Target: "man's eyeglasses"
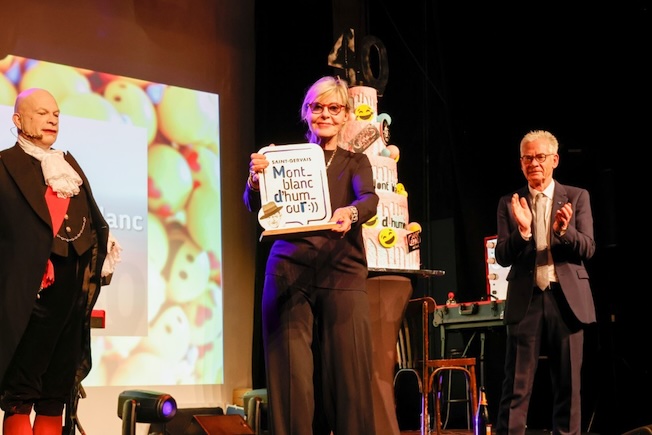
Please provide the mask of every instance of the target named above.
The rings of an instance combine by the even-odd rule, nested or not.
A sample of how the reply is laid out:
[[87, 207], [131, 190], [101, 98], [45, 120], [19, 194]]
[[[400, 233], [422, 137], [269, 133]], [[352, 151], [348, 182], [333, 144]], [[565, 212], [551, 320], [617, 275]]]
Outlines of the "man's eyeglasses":
[[546, 154], [540, 153], [542, 154], [537, 154], [533, 156], [529, 155], [525, 155], [520, 157], [521, 161], [526, 164], [531, 164], [535, 158], [537, 162], [541, 163], [545, 162], [545, 161], [548, 156], [552, 156], [555, 154]]
[[319, 103], [315, 102], [307, 105], [313, 114], [321, 114], [326, 106], [328, 110], [331, 115], [338, 115], [345, 106], [340, 104], [334, 103], [329, 104], [325, 106]]

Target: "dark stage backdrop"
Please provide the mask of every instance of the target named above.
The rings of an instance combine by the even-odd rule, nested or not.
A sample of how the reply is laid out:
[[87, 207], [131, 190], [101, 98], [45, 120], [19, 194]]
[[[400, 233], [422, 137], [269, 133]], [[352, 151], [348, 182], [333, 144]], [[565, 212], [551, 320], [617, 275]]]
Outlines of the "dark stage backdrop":
[[[109, 82], [116, 75], [142, 80], [136, 83], [158, 83], [219, 96], [219, 112], [212, 106], [216, 100], [209, 97], [194, 115], [211, 117], [219, 113], [219, 119], [211, 119], [210, 131], [220, 131], [217, 140], [211, 140], [210, 152], [200, 154], [192, 165], [210, 165], [221, 177], [220, 196], [208, 195], [203, 207], [221, 210], [221, 263], [219, 276], [211, 276], [212, 286], [220, 288], [223, 298], [212, 307], [223, 305], [224, 354], [222, 367], [215, 367], [215, 372], [223, 372], [223, 379], [207, 375], [215, 381], [200, 384], [178, 375], [189, 369], [176, 359], [161, 362], [156, 358], [142, 358], [139, 368], [151, 373], [168, 371], [172, 377], [158, 385], [150, 385], [148, 375], [130, 382], [130, 386], [86, 387], [88, 397], [80, 401], [79, 419], [88, 433], [120, 433], [121, 422], [115, 413], [117, 399], [121, 390], [141, 387], [171, 393], [181, 408], [225, 405], [232, 402], [234, 389], [251, 385], [251, 353], [254, 259], [256, 247], [255, 218], [246, 211], [240, 199], [247, 173], [248, 147], [254, 143], [254, 5], [252, 0], [197, 0], [188, 2], [169, 0], [86, 0], [55, 2], [32, 0], [4, 7], [0, 19], [0, 56], [3, 68], [11, 63], [7, 55], [76, 67], [78, 72], [97, 71], [103, 74], [88, 76]], [[118, 179], [131, 175], [125, 172], [134, 160], [122, 143], [116, 145], [125, 164], [116, 163], [111, 174]], [[199, 232], [211, 239], [220, 234], [220, 217], [202, 223]], [[188, 112], [178, 117], [188, 116], [178, 128], [192, 134], [201, 121]], [[221, 319], [201, 317], [207, 313], [200, 308], [192, 320], [208, 326], [218, 324]], [[171, 356], [179, 342], [163, 339], [158, 348]], [[14, 87], [3, 82], [1, 96], [4, 105], [13, 105], [12, 95], [2, 93]], [[187, 322], [180, 322], [181, 312], [177, 307], [178, 317], [168, 319], [171, 329], [187, 327]], [[107, 324], [115, 319], [125, 307], [119, 305], [107, 310]], [[19, 71], [1, 71], [11, 78], [26, 77], [27, 63]], [[149, 165], [141, 159], [144, 150], [138, 149], [141, 167], [134, 169], [147, 175]], [[99, 150], [88, 158], [100, 163], [108, 158]], [[188, 357], [197, 359], [210, 350], [209, 344]], [[102, 290], [105, 294], [119, 293], [121, 289], [110, 285]], [[212, 152], [218, 153], [222, 168], [214, 166], [215, 159], [209, 158]], [[92, 377], [102, 376], [102, 365], [96, 364]], [[100, 131], [91, 129], [80, 134], [97, 135]], [[150, 253], [149, 259], [162, 255], [162, 251]], [[136, 291], [147, 292], [147, 287], [141, 285]], [[80, 160], [82, 167], [89, 167], [90, 163]], [[222, 313], [214, 311], [210, 315], [222, 317]], [[62, 125], [62, 138], [66, 128], [71, 123]], [[2, 144], [2, 148], [12, 146], [12, 142]], [[181, 269], [177, 279], [185, 279]]]
[[[651, 365], [642, 355], [641, 335], [651, 331], [647, 314], [651, 301], [650, 291], [624, 284], [626, 271], [647, 268], [642, 259], [624, 247], [625, 209], [622, 198], [626, 184], [636, 190], [636, 176], [648, 165], [633, 145], [647, 140], [651, 70], [647, 64], [651, 26], [647, 0], [603, 3], [529, 2], [517, 5], [467, 1], [455, 2], [419, 1], [406, 3], [377, 0], [350, 2], [334, 0], [323, 4], [301, 3], [295, 11], [306, 20], [298, 20], [268, 2], [257, 2], [257, 105], [256, 146], [302, 140], [304, 128], [299, 119], [299, 108], [304, 88], [321, 75], [337, 72], [327, 65], [327, 56], [343, 28], [354, 27], [358, 38], [373, 34], [385, 44], [389, 65], [388, 83], [377, 106], [392, 117], [391, 142], [400, 148], [399, 177], [409, 194], [410, 219], [423, 225], [422, 259], [424, 268], [442, 268], [451, 273], [416, 291], [431, 294], [442, 304], [450, 290], [462, 301], [479, 300], [486, 292], [484, 238], [496, 233], [496, 208], [499, 197], [525, 185], [518, 161], [520, 138], [530, 129], [547, 129], [556, 134], [560, 142], [560, 164], [555, 174], [558, 181], [587, 188], [592, 195], [597, 253], [588, 265], [600, 320], [587, 331], [585, 368], [583, 428], [604, 433], [617, 433], [649, 423], [646, 410], [650, 408]], [[488, 350], [496, 368], [490, 383], [500, 385], [502, 349]], [[254, 355], [254, 384], [264, 385], [264, 376]], [[634, 237], [649, 240], [643, 223]], [[362, 16], [350, 16], [350, 9], [363, 8]], [[259, 250], [258, 272], [265, 261]]]

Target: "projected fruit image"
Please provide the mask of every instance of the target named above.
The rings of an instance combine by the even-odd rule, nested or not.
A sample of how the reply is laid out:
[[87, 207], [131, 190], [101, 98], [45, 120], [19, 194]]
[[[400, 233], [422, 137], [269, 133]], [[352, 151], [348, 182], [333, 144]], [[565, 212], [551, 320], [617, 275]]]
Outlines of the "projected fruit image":
[[13, 105], [17, 95], [17, 91], [13, 85], [4, 75], [0, 75], [0, 104], [5, 105]]
[[41, 87], [46, 89], [54, 96], [57, 101], [63, 103], [67, 97], [73, 95], [91, 93], [91, 86], [88, 78], [72, 67], [68, 66], [45, 62], [23, 59], [16, 56], [14, 62], [21, 62], [23, 72], [18, 83], [18, 90], [20, 91], [34, 87]]
[[163, 275], [166, 279], [168, 283], [168, 287], [166, 291], [167, 299], [174, 302], [181, 303], [189, 302], [196, 298], [204, 292], [207, 287], [209, 279], [209, 263], [208, 254], [199, 248], [196, 243], [187, 237], [173, 241], [173, 247], [170, 253], [167, 264], [163, 271]]
[[121, 116], [113, 106], [100, 95], [92, 93], [80, 94], [69, 95], [59, 106], [60, 110], [68, 115], [109, 122], [121, 122]]
[[152, 212], [162, 217], [170, 217], [182, 210], [193, 188], [193, 181], [191, 172], [187, 162], [177, 149], [163, 144], [158, 144], [148, 147], [148, 160], [149, 164], [148, 171], [148, 206]]
[[14, 64], [15, 57], [12, 55], [7, 55], [7, 56], [1, 59], [0, 60], [0, 72], [6, 73]]
[[221, 285], [221, 246], [222, 240], [220, 232], [214, 230], [221, 226], [220, 200], [219, 190], [209, 185], [204, 185], [200, 184], [193, 192], [190, 197], [186, 209], [186, 224], [190, 237], [199, 246], [201, 250], [207, 253], [208, 257], [211, 279]]
[[204, 187], [209, 187], [215, 190], [218, 189], [220, 180], [219, 161], [217, 152], [210, 148], [201, 146], [192, 147], [183, 146], [178, 149], [186, 160], [192, 175], [195, 188]]
[[147, 142], [150, 143], [154, 140], [157, 132], [158, 122], [156, 111], [154, 105], [143, 88], [125, 79], [117, 79], [110, 82], [105, 88], [104, 93], [104, 97], [118, 112], [135, 125], [145, 128], [147, 132]]
[[167, 139], [177, 144], [192, 144], [200, 146], [210, 144], [217, 144], [217, 127], [219, 123], [219, 102], [216, 95], [177, 87], [169, 86], [164, 89], [160, 101], [157, 106], [158, 117], [161, 123], [160, 129]]

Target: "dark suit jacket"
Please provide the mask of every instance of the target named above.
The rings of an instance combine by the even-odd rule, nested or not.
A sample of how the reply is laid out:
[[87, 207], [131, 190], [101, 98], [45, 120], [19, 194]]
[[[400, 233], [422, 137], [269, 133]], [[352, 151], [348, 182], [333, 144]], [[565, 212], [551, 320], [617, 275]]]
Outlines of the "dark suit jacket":
[[[293, 284], [313, 285], [317, 287], [356, 290], [365, 289], [368, 270], [365, 250], [362, 235], [362, 224], [374, 216], [377, 212], [378, 199], [373, 182], [373, 173], [368, 157], [364, 154], [339, 149], [327, 171], [331, 206], [332, 211], [341, 207], [353, 205], [358, 209], [359, 221], [354, 223], [343, 239], [338, 234], [327, 230], [321, 234], [283, 240], [276, 240], [271, 248], [265, 273], [284, 276]], [[243, 197], [245, 204], [250, 211], [258, 211], [260, 207], [260, 194], [246, 187]]]
[[[0, 380], [4, 374], [29, 320], [53, 243], [53, 233], [51, 219], [45, 199], [46, 188], [39, 165], [17, 145], [0, 152]], [[83, 347], [83, 364], [78, 370], [79, 383], [91, 369], [90, 350], [90, 316], [102, 285], [101, 270], [107, 251], [109, 228], [93, 197], [88, 180], [75, 159], [69, 153], [64, 157], [83, 179], [82, 187], [89, 199], [93, 236], [92, 257], [88, 279], [84, 283], [84, 292], [88, 295]]]
[[[566, 300], [577, 320], [585, 324], [596, 322], [595, 308], [587, 271], [584, 262], [592, 257], [595, 251], [593, 223], [589, 194], [587, 190], [561, 184], [555, 180], [555, 188], [552, 209], [552, 217], [565, 203], [570, 202], [573, 207], [573, 213], [567, 232], [559, 238], [551, 229], [551, 252], [559, 282]], [[507, 324], [519, 322], [524, 316], [528, 308], [533, 292], [535, 273], [536, 250], [534, 236], [528, 241], [523, 240], [513, 217], [511, 203], [512, 193], [500, 199], [497, 212], [497, 241], [495, 250], [496, 262], [505, 267], [512, 266], [507, 276], [508, 286], [505, 311], [505, 320]], [[527, 186], [517, 191], [519, 197], [529, 198], [530, 194]]]

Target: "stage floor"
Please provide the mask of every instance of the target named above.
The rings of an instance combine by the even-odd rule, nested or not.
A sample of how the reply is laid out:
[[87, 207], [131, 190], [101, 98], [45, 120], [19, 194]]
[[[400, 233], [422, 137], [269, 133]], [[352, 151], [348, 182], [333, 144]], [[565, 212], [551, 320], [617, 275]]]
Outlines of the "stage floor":
[[[445, 429], [441, 431], [445, 435], [473, 435], [473, 431], [465, 429]], [[540, 429], [526, 429], [526, 435], [549, 435], [552, 431]], [[407, 430], [399, 432], [402, 435], [421, 435], [421, 432], [418, 430]], [[599, 435], [598, 433], [592, 432], [588, 433], [583, 431], [582, 435]], [[431, 431], [431, 435], [436, 435], [436, 431]]]

